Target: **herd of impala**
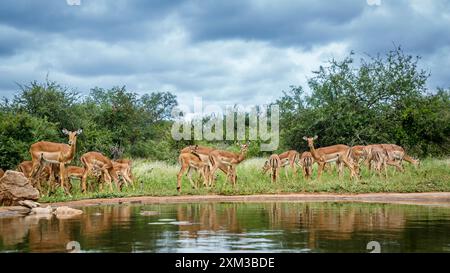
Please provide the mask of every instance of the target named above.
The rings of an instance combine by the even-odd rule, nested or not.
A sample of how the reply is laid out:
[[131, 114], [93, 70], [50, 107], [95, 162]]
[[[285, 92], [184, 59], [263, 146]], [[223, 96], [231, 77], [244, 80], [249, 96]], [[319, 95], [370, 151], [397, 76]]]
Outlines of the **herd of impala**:
[[[119, 190], [124, 184], [134, 188], [131, 169], [131, 161], [127, 159], [112, 160], [99, 152], [88, 152], [79, 157], [83, 167], [67, 165], [75, 158], [77, 136], [82, 133], [81, 129], [74, 131], [63, 129], [63, 133], [68, 136], [68, 144], [43, 141], [32, 144], [30, 148], [31, 161], [24, 161], [18, 165], [17, 170], [23, 173], [42, 194], [41, 181], [47, 181], [49, 193], [53, 191], [55, 186], [59, 185], [69, 194], [72, 188], [71, 178], [79, 178], [81, 182], [81, 192], [85, 193], [87, 189], [87, 176], [95, 177], [101, 191], [104, 184], [109, 184], [110, 191], [114, 189], [112, 181]], [[373, 168], [380, 173], [384, 170], [384, 174], [387, 178], [387, 165], [395, 166], [400, 172], [404, 170], [402, 164], [404, 159], [417, 167], [419, 161], [408, 156], [402, 147], [394, 144], [375, 144], [364, 146], [349, 146], [340, 144], [319, 148], [314, 147], [317, 136], [303, 138], [308, 144], [310, 151], [306, 151], [301, 154], [293, 149], [280, 154], [272, 154], [262, 168], [263, 174], [270, 172], [272, 182], [276, 182], [279, 178], [280, 169], [284, 167], [286, 176], [288, 166], [297, 176], [297, 166], [301, 168], [305, 179], [311, 178], [314, 163], [318, 163], [318, 180], [320, 178], [324, 169], [330, 163], [335, 162], [340, 176], [342, 176], [344, 165], [349, 169], [351, 178], [359, 179], [361, 163], [365, 162], [369, 169]], [[177, 175], [177, 189], [180, 193], [182, 177], [185, 173], [194, 189], [199, 186], [192, 180], [192, 171], [198, 172], [203, 179], [203, 184], [208, 187], [214, 186], [217, 169], [224, 173], [234, 187], [237, 180], [236, 166], [245, 159], [248, 151], [249, 143], [240, 145], [240, 153], [238, 153], [196, 145], [187, 146], [180, 151], [179, 160], [181, 168]], [[0, 169], [0, 178], [4, 171]]]
[[[323, 171], [329, 163], [336, 162], [339, 175], [341, 178], [344, 166], [349, 169], [351, 178], [359, 179], [360, 175], [360, 165], [364, 162], [368, 167], [370, 171], [372, 167], [379, 173], [383, 172], [387, 178], [387, 165], [395, 166], [397, 170], [404, 172], [402, 162], [404, 160], [416, 166], [419, 166], [419, 160], [414, 159], [407, 155], [402, 147], [394, 144], [375, 144], [364, 146], [360, 145], [351, 147], [341, 144], [318, 148], [314, 148], [314, 141], [319, 137], [315, 136], [302, 138], [308, 143], [310, 151], [306, 151], [301, 154], [295, 150], [291, 150], [278, 154], [272, 154], [265, 163], [262, 169], [263, 175], [269, 171], [272, 182], [276, 182], [279, 178], [280, 169], [284, 167], [286, 176], [289, 166], [292, 170], [295, 176], [297, 173], [297, 166], [301, 168], [305, 179], [311, 178], [314, 163], [318, 163], [318, 173], [317, 178], [320, 179]], [[248, 149], [248, 144], [243, 144], [239, 153], [235, 153], [203, 146], [195, 145], [189, 146], [181, 150], [179, 157], [179, 161], [181, 168], [177, 176], [177, 190], [181, 192], [181, 181], [183, 174], [187, 174], [192, 187], [197, 188], [198, 186], [192, 179], [192, 171], [199, 172], [204, 181], [203, 184], [207, 186], [212, 186], [216, 178], [215, 173], [218, 168], [225, 174], [234, 187], [237, 177], [236, 170], [236, 166], [245, 159]]]
[[[48, 181], [48, 191], [52, 192], [56, 185], [60, 185], [65, 192], [70, 193], [72, 187], [71, 178], [77, 178], [81, 180], [81, 190], [83, 193], [87, 191], [87, 180], [88, 176], [92, 176], [97, 179], [100, 190], [103, 188], [103, 184], [108, 184], [111, 190], [113, 189], [112, 180], [117, 188], [121, 188], [123, 184], [134, 187], [132, 178], [131, 167], [131, 161], [127, 159], [112, 160], [98, 152], [88, 152], [79, 157], [83, 167], [66, 165], [70, 163], [75, 157], [77, 136], [82, 133], [81, 129], [74, 131], [69, 131], [63, 128], [62, 133], [68, 136], [68, 144], [42, 141], [32, 144], [29, 151], [31, 156], [32, 161], [24, 161], [18, 165], [17, 170], [23, 173], [25, 177], [29, 178], [33, 186], [42, 194], [42, 188], [41, 181]], [[90, 186], [91, 190], [93, 185], [91, 182]]]

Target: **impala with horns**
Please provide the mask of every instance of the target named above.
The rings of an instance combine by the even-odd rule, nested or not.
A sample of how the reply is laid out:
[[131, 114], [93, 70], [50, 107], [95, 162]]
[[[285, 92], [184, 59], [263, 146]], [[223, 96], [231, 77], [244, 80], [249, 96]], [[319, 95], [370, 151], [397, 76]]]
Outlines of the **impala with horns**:
[[344, 163], [350, 170], [351, 179], [352, 177], [358, 178], [358, 174], [357, 174], [353, 165], [350, 161], [348, 157], [348, 151], [350, 147], [346, 145], [341, 144], [324, 147], [316, 149], [314, 146], [314, 142], [319, 136], [309, 137], [304, 136], [303, 139], [307, 141], [312, 156], [319, 166], [318, 171], [318, 179], [320, 180], [325, 164], [331, 162], [337, 162], [339, 166], [338, 171], [339, 169], [339, 176], [342, 176], [343, 166]]
[[30, 176], [33, 181], [36, 177], [36, 175], [40, 173], [44, 167], [41, 161], [43, 161], [48, 164], [48, 163], [57, 164], [59, 165], [59, 176], [61, 187], [66, 190], [64, 183], [65, 165], [71, 162], [75, 156], [76, 148], [77, 136], [82, 133], [82, 129], [75, 131], [69, 131], [63, 128], [62, 133], [68, 136], [68, 144], [43, 141], [38, 142], [31, 145], [30, 150], [32, 161], [32, 170]]

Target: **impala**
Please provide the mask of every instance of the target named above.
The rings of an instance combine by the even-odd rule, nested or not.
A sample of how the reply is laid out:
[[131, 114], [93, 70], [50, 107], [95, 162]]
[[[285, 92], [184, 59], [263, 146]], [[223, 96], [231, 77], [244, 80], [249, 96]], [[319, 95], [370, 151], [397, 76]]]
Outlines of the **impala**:
[[[202, 161], [206, 164], [208, 165], [208, 173], [210, 173], [210, 168], [209, 170], [210, 163], [209, 156], [211, 152], [215, 150], [214, 148], [204, 146], [196, 145], [191, 145], [184, 148], [179, 152], [182, 153], [193, 153], [199, 156]], [[219, 164], [219, 168], [224, 174], [228, 176], [228, 166], [224, 164], [220, 163]], [[210, 180], [215, 180], [216, 176], [207, 175], [207, 185], [211, 185], [212, 181]]]
[[[47, 181], [49, 186], [49, 190], [51, 190], [50, 188], [53, 183], [54, 178], [55, 180], [54, 174], [56, 171], [51, 168], [55, 168], [54, 164], [47, 164], [41, 160], [41, 162], [44, 166], [41, 171], [39, 176], [38, 179], [31, 179], [32, 186], [37, 188], [40, 192], [41, 190], [41, 180], [43, 181]], [[31, 161], [23, 161], [16, 167], [17, 171], [22, 172], [26, 178], [30, 178], [32, 170], [33, 162]]]
[[314, 161], [314, 159], [311, 153], [309, 152], [303, 152], [301, 155], [300, 160], [299, 162], [302, 168], [303, 175], [305, 179], [307, 179], [311, 178], [312, 174], [312, 169]]
[[215, 150], [211, 152], [209, 156], [210, 166], [210, 182], [212, 181], [211, 177], [214, 177], [215, 171], [219, 168], [221, 164], [228, 166], [227, 177], [231, 182], [234, 187], [237, 179], [236, 172], [236, 166], [245, 159], [246, 155], [248, 151], [248, 144], [241, 144], [241, 148], [239, 153], [237, 153], [221, 150]]
[[266, 160], [262, 170], [264, 175], [267, 171], [271, 170], [270, 171], [272, 183], [276, 182], [277, 181], [279, 177], [279, 173], [280, 169], [282, 166], [282, 162], [278, 154], [273, 154], [268, 158], [270, 159]]
[[394, 144], [374, 144], [370, 145], [367, 145], [365, 149], [367, 154], [367, 157], [365, 162], [370, 171], [371, 166], [371, 162], [373, 158], [372, 152], [373, 148], [380, 148], [385, 150], [388, 156], [386, 163], [388, 165], [395, 166], [398, 171], [403, 172], [404, 170], [402, 163], [404, 160], [412, 164], [416, 167], [420, 164], [419, 160], [414, 159], [407, 155], [402, 147]]
[[361, 162], [362, 162], [367, 158], [367, 154], [366, 147], [362, 145], [355, 145], [357, 146], [353, 146], [348, 150], [348, 154], [347, 156], [351, 162], [354, 166], [357, 173], [359, 173], [360, 167]]
[[207, 180], [209, 175], [209, 164], [203, 161], [198, 154], [193, 153], [189, 152], [179, 154], [179, 162], [181, 166], [180, 170], [177, 175], [177, 191], [181, 193], [181, 182], [183, 174], [187, 171], [187, 175], [189, 179], [190, 183], [193, 188], [197, 189], [197, 185], [193, 182], [191, 173], [193, 169], [194, 170], [198, 171], [204, 180], [204, 184], [207, 184]]
[[381, 147], [373, 147], [371, 151], [372, 155], [372, 162], [375, 166], [375, 170], [381, 175], [382, 168], [384, 171], [386, 179], [387, 177], [387, 171], [388, 153], [386, 150]]
[[[314, 141], [319, 137], [315, 136], [311, 138], [312, 137], [306, 137], [306, 136], [302, 138], [307, 141], [312, 156], [319, 166], [318, 171], [318, 179], [320, 180], [322, 172], [324, 168], [325, 163], [334, 162], [338, 162], [339, 166], [343, 163], [350, 169], [351, 174], [351, 178], [357, 177], [353, 163], [349, 162], [348, 155], [349, 146], [340, 144], [315, 149], [314, 145]], [[343, 167], [338, 167], [340, 177], [342, 174], [342, 168]]]
[[117, 176], [123, 179], [127, 187], [130, 186], [134, 187], [132, 176], [131, 167], [131, 160], [123, 159], [119, 159], [121, 160], [114, 160], [112, 161], [113, 165], [113, 169]]
[[[80, 161], [81, 161], [84, 167], [84, 171], [82, 176], [81, 187], [82, 193], [86, 192], [86, 185], [87, 177], [89, 173], [93, 173], [95, 171], [96, 167], [100, 168], [104, 182], [105, 182], [109, 185], [111, 192], [113, 189], [111, 179], [113, 179], [117, 187], [119, 187], [119, 180], [117, 174], [114, 170], [112, 161], [108, 158], [102, 154], [98, 152], [89, 152], [84, 154], [80, 157]], [[100, 183], [100, 190], [104, 189], [103, 188], [103, 183]]]
[[[289, 150], [278, 155], [281, 161], [281, 166], [284, 167], [290, 166], [293, 172], [294, 176], [298, 175], [297, 174], [296, 167], [296, 162], [298, 162], [300, 156], [298, 152], [295, 150]], [[288, 176], [287, 172], [287, 168], [285, 168], [285, 173], [286, 177]]]
[[37, 174], [41, 172], [44, 167], [40, 162], [59, 164], [59, 176], [61, 187], [66, 190], [64, 183], [65, 165], [71, 162], [75, 155], [76, 150], [76, 146], [77, 136], [82, 133], [82, 129], [75, 131], [69, 131], [63, 128], [62, 133], [68, 136], [69, 139], [68, 144], [43, 141], [38, 142], [31, 145], [30, 150], [32, 161], [32, 169], [30, 177], [33, 181]]

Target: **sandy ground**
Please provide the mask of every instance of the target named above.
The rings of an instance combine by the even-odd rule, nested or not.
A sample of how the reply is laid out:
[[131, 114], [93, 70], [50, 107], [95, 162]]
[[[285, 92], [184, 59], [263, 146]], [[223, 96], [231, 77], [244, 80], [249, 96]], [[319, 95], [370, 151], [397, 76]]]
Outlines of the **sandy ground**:
[[[330, 202], [356, 202], [379, 203], [391, 203], [404, 204], [427, 205], [450, 206], [450, 192], [431, 192], [427, 193], [379, 193], [357, 194], [341, 194], [319, 193], [304, 193], [282, 194], [241, 195], [234, 196], [214, 195], [173, 196], [161, 197], [150, 196], [117, 198], [97, 199], [90, 199], [74, 201], [54, 203], [49, 204], [54, 207], [59, 206], [66, 206], [77, 207], [99, 205], [126, 204], [143, 204], [178, 203], [218, 202], [322, 202], [326, 201]], [[44, 206], [48, 205], [42, 204]]]

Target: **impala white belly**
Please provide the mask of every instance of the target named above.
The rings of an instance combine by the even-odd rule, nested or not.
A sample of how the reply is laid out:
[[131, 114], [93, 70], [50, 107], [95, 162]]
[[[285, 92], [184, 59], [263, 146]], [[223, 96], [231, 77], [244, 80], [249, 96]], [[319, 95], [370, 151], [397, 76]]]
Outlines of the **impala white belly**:
[[60, 162], [58, 161], [59, 153], [42, 152], [41, 155], [42, 159], [46, 162], [50, 163], [54, 163], [59, 164]]

